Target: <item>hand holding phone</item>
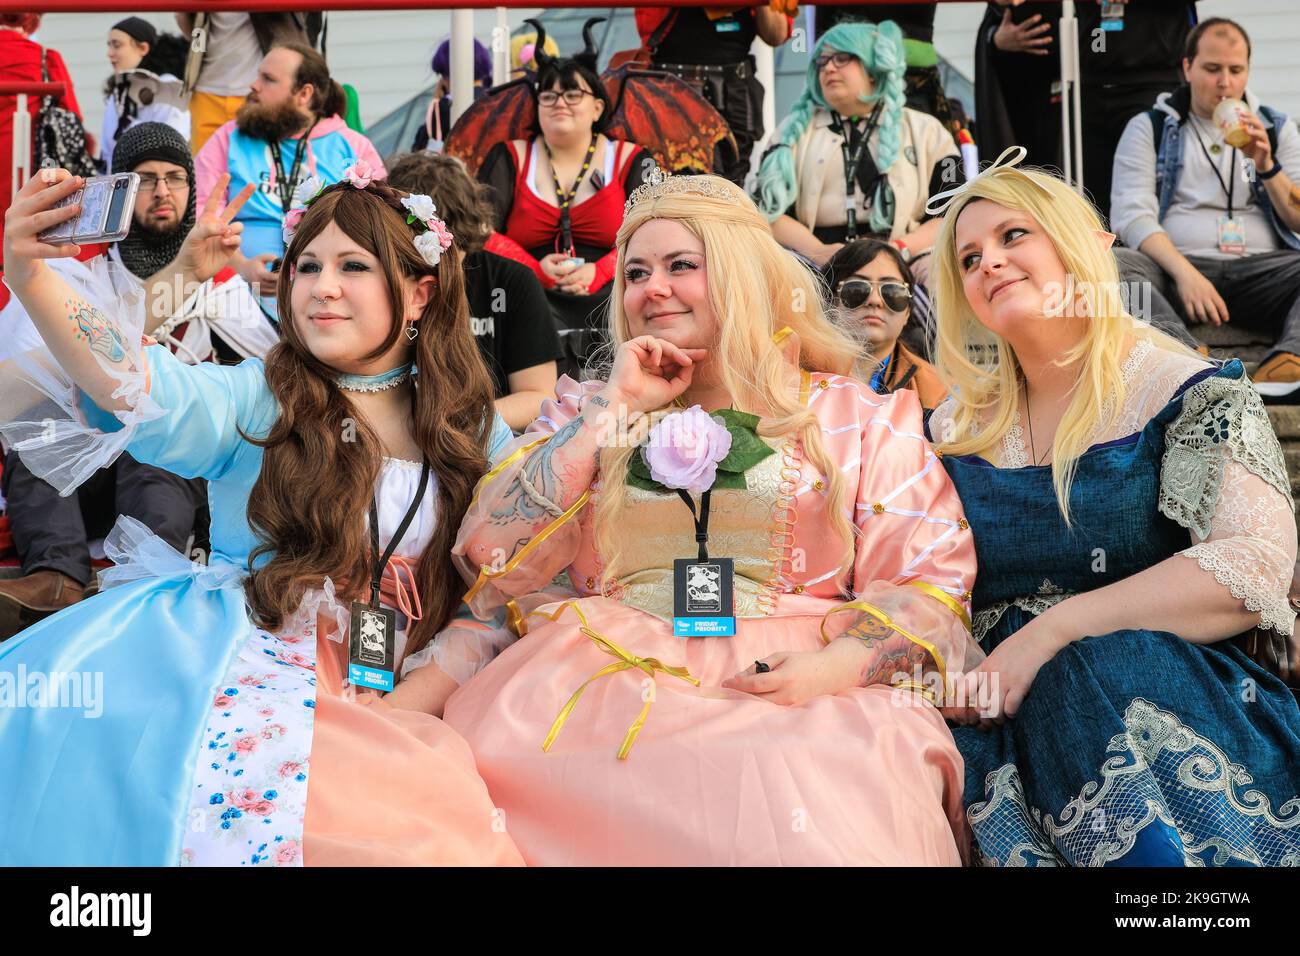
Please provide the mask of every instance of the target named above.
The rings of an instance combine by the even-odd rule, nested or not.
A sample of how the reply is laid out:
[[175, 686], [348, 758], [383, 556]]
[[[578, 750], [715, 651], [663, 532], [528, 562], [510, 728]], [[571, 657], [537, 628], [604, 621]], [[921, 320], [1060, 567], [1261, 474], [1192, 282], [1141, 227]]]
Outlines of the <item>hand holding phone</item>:
[[76, 191], [58, 201], [52, 208], [57, 209], [73, 205], [81, 207], [78, 215], [43, 230], [37, 237], [42, 242], [54, 245], [108, 243], [122, 241], [130, 231], [140, 179], [137, 173], [123, 173], [108, 176], [90, 177]]
[[79, 217], [81, 206], [64, 202], [70, 196], [78, 192], [85, 182], [64, 169], [40, 169], [19, 189], [5, 215], [3, 239], [3, 264], [6, 283], [16, 292], [39, 273], [42, 260], [73, 256], [81, 251], [76, 245], [52, 244], [42, 241], [38, 234]]

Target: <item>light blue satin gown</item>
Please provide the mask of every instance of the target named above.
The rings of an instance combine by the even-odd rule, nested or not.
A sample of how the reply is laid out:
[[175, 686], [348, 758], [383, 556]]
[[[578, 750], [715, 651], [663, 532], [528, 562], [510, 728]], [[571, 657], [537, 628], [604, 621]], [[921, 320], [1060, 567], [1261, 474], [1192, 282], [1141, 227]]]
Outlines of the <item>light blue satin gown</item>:
[[[243, 594], [243, 574], [256, 539], [247, 521], [248, 497], [260, 471], [263, 450], [240, 436], [265, 434], [278, 414], [259, 359], [232, 367], [184, 365], [163, 347], [145, 349], [151, 375], [150, 396], [165, 412], [161, 418], [140, 424], [126, 449], [139, 461], [208, 481], [212, 552], [206, 568], [177, 557], [151, 562], [156, 574], [105, 590], [42, 621], [0, 645], [0, 865], [174, 865], [180, 856], [195, 764], [215, 689], [253, 628]], [[32, 707], [4, 699], [4, 684], [30, 701], [31, 674], [89, 674], [85, 687], [102, 686], [102, 699], [64, 707]], [[107, 431], [120, 426], [114, 418], [91, 406], [85, 410], [95, 426]], [[494, 453], [511, 435], [498, 415], [490, 444]]]

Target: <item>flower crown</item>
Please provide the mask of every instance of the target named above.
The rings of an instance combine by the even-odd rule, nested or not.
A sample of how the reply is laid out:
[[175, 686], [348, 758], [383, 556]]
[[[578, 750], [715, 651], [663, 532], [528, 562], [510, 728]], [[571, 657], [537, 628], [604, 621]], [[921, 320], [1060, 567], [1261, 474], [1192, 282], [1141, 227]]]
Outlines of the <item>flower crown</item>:
[[[415, 247], [423, 259], [431, 266], [437, 266], [443, 253], [453, 244], [453, 237], [443, 220], [436, 216], [436, 206], [429, 195], [412, 194], [400, 199], [400, 203], [407, 211], [406, 223], [416, 228]], [[295, 190], [290, 209], [286, 212], [282, 229], [283, 241], [288, 246], [306, 210], [327, 189], [324, 181], [315, 176], [308, 176]], [[359, 160], [345, 171], [340, 182], [345, 180], [357, 189], [363, 190], [376, 178], [375, 171], [365, 160]]]
[[626, 203], [624, 213], [625, 219], [635, 207], [642, 202], [653, 201], [665, 196], [690, 193], [726, 201], [734, 201], [737, 197], [737, 188], [728, 182], [724, 184], [710, 178], [692, 175], [674, 176], [657, 165], [645, 175], [642, 185], [633, 190]]

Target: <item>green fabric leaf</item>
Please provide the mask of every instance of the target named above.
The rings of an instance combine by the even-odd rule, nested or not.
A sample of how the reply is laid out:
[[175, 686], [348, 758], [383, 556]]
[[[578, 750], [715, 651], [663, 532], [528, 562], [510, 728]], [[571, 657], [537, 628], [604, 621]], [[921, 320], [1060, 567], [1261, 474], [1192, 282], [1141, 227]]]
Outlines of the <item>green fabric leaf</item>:
[[642, 454], [642, 450], [638, 449], [629, 460], [629, 472], [647, 481], [653, 481], [648, 465], [645, 462]]
[[713, 412], [712, 415], [722, 419], [730, 431], [737, 429], [743, 429], [756, 432], [760, 420], [758, 416], [728, 408]]
[[626, 484], [632, 487], [651, 492], [663, 494], [676, 494], [670, 490], [666, 488], [659, 483], [647, 477], [642, 477], [629, 468], [626, 480]]
[[751, 430], [730, 430], [732, 437], [732, 445], [728, 454], [718, 466], [720, 472], [742, 473], [774, 453], [776, 451]]

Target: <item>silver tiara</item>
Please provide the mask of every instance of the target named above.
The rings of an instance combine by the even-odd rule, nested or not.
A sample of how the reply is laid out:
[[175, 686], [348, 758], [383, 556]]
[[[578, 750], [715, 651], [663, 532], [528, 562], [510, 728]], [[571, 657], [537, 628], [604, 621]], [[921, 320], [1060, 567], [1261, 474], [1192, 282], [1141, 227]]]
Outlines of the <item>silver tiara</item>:
[[624, 217], [628, 217], [635, 206], [643, 202], [656, 200], [665, 196], [683, 194], [695, 194], [726, 201], [736, 201], [738, 188], [728, 181], [719, 181], [711, 177], [691, 175], [676, 176], [664, 170], [656, 164], [645, 176], [642, 184], [633, 191], [625, 204]]

